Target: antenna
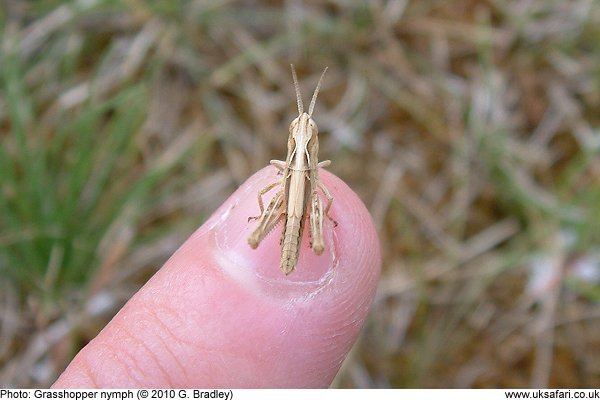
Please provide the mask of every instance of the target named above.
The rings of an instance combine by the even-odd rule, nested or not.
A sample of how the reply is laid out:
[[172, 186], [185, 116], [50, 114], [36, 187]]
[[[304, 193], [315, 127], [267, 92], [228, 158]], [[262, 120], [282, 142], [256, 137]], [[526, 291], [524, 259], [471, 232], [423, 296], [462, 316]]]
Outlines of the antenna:
[[303, 105], [299, 86], [295, 69], [293, 64], [290, 64], [292, 72], [293, 80], [297, 99], [297, 103], [299, 115], [302, 115], [303, 111]]
[[317, 97], [321, 86], [322, 80], [328, 68], [329, 67], [326, 67], [323, 72], [317, 84], [317, 86], [314, 92], [309, 108], [309, 113], [308, 111], [309, 116], [312, 116]]

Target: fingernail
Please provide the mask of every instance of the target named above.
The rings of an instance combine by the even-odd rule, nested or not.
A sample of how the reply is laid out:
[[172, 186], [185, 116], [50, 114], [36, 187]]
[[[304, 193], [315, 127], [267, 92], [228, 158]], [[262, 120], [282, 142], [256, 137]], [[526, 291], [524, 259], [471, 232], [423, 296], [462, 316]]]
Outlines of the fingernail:
[[[265, 237], [256, 249], [252, 249], [248, 243], [248, 238], [259, 223], [255, 220], [248, 221], [248, 217], [257, 216], [260, 212], [257, 199], [257, 191], [279, 178], [269, 166], [267, 171], [261, 171], [247, 181], [230, 199], [231, 204], [223, 210], [221, 217], [213, 226], [214, 239], [217, 251], [217, 260], [224, 270], [231, 276], [247, 285], [265, 291], [270, 294], [286, 296], [300, 296], [310, 294], [326, 285], [331, 279], [337, 261], [336, 252], [336, 240], [333, 226], [328, 220], [324, 225], [323, 231], [325, 248], [321, 255], [316, 255], [310, 247], [309, 223], [305, 221], [298, 262], [293, 272], [286, 276], [280, 268], [282, 230], [284, 225], [283, 221]], [[279, 188], [275, 188], [270, 192], [264, 195], [263, 200], [266, 206]]]

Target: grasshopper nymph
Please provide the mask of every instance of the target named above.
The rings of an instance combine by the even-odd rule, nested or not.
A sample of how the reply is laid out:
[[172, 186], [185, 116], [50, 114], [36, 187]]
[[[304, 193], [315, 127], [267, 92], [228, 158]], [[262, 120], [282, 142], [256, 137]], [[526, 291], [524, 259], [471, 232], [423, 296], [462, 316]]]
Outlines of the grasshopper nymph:
[[[328, 217], [333, 199], [327, 188], [319, 181], [318, 168], [329, 166], [330, 160], [318, 162], [318, 129], [316, 123], [311, 118], [323, 77], [328, 68], [323, 71], [313, 95], [308, 112], [304, 112], [299, 86], [295, 70], [292, 64], [292, 73], [299, 115], [290, 125], [286, 161], [271, 160], [271, 164], [281, 172], [281, 179], [265, 187], [258, 192], [258, 202], [261, 214], [257, 217], [249, 218], [259, 220], [258, 226], [248, 238], [249, 245], [255, 249], [269, 232], [281, 221], [285, 221], [281, 242], [282, 248], [280, 267], [286, 275], [292, 272], [297, 264], [305, 219], [310, 218], [311, 247], [315, 254], [320, 255], [324, 251], [323, 230], [323, 215]], [[277, 187], [278, 191], [265, 208], [261, 196]], [[317, 190], [323, 193], [327, 200], [325, 208]]]

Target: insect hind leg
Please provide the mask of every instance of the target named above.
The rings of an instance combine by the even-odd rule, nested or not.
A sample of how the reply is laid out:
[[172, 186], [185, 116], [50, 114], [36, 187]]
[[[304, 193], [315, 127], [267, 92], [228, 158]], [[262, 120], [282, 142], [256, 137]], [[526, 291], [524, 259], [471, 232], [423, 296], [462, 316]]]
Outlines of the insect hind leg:
[[310, 203], [311, 208], [310, 217], [311, 248], [316, 255], [321, 255], [324, 249], [323, 230], [323, 206], [321, 198], [319, 196], [316, 190], [312, 192]]
[[271, 200], [264, 211], [262, 212], [258, 226], [248, 238], [248, 243], [253, 249], [257, 248], [260, 243], [275, 227], [284, 217], [283, 202], [284, 195], [283, 191], [279, 191]]
[[321, 190], [327, 199], [327, 204], [324, 211], [325, 216], [334, 224], [334, 227], [337, 227], [338, 223], [330, 216], [329, 212], [332, 205], [333, 200], [333, 196], [331, 195], [329, 191], [323, 183], [319, 180], [317, 183], [318, 188]]
[[260, 211], [260, 215], [256, 216], [252, 216], [248, 218], [248, 221], [255, 220], [260, 218], [264, 211], [264, 204], [262, 198], [262, 196], [270, 191], [282, 182], [277, 181], [262, 188], [258, 193], [258, 202]]

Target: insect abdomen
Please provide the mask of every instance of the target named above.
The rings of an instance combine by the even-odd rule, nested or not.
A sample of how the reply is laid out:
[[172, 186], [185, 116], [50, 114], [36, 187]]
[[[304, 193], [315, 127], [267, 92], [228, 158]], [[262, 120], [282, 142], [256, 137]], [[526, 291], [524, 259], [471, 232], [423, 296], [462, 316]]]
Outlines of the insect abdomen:
[[287, 221], [284, 232], [281, 262], [281, 270], [287, 275], [293, 271], [298, 261], [300, 238], [302, 231], [302, 227], [301, 220], [296, 218], [292, 218]]

